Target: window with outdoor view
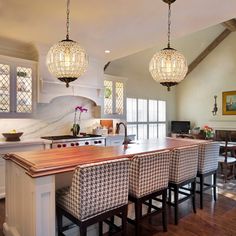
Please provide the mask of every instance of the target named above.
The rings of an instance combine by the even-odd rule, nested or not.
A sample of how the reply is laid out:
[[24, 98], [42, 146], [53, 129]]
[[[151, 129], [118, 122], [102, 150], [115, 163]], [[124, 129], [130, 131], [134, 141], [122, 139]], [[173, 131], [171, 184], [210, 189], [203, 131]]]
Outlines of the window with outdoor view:
[[166, 135], [166, 102], [162, 101], [147, 99], [127, 98], [126, 104], [127, 114], [127, 122], [128, 134], [135, 134], [138, 140], [165, 137]]

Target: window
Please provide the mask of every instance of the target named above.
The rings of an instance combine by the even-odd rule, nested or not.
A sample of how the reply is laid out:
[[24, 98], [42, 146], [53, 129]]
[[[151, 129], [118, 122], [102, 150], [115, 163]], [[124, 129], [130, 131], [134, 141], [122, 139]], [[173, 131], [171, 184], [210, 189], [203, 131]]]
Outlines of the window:
[[125, 115], [124, 114], [124, 83], [115, 79], [114, 77], [109, 78], [109, 76], [106, 77], [108, 78], [104, 80], [104, 115], [111, 118], [113, 116], [117, 117]]
[[165, 137], [166, 135], [166, 102], [162, 101], [145, 99], [127, 98], [126, 104], [127, 114], [127, 122], [128, 134], [135, 134], [138, 140]]

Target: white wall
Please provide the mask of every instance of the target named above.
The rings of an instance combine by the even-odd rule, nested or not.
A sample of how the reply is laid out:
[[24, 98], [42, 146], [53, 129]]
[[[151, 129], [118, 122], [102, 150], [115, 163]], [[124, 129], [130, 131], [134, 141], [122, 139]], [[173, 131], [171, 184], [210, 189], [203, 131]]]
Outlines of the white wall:
[[[236, 116], [228, 115], [222, 115], [222, 92], [236, 90], [236, 43], [235, 45], [236, 37], [236, 33], [231, 33], [227, 38], [204, 59], [198, 66], [177, 88], [177, 118], [180, 120], [189, 120], [196, 126], [202, 126], [207, 124], [216, 128], [225, 128], [236, 127]], [[217, 101], [219, 111], [216, 116], [211, 115], [214, 103], [214, 95], [218, 96]]]

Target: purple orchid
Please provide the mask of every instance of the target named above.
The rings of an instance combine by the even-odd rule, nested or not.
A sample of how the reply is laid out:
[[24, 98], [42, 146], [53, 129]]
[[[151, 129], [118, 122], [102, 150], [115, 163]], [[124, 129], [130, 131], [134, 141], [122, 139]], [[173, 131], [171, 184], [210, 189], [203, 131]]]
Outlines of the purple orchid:
[[76, 106], [75, 109], [74, 120], [74, 124], [76, 124], [77, 116], [76, 118], [77, 114], [77, 111], [79, 111], [79, 123], [81, 119], [81, 115], [83, 112], [87, 112], [88, 110], [89, 109], [82, 107], [84, 106]]
[[76, 108], [75, 106], [75, 111], [79, 111], [78, 110], [82, 113], [83, 112], [87, 112], [89, 110], [81, 106], [77, 106]]

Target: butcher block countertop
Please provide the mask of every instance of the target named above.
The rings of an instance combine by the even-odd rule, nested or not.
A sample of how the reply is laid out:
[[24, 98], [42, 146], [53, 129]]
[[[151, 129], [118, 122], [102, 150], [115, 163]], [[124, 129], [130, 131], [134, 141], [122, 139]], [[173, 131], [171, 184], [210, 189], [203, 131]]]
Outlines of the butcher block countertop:
[[107, 147], [99, 146], [92, 146], [72, 147], [60, 149], [54, 149], [39, 151], [20, 152], [7, 154], [4, 158], [13, 162], [25, 169], [27, 174], [34, 178], [43, 176], [52, 175], [65, 172], [72, 171], [79, 165], [123, 158], [131, 158], [135, 155], [175, 148], [201, 144], [208, 141], [202, 140], [183, 139], [177, 138], [164, 138], [162, 139], [156, 139], [143, 141], [139, 141], [135, 144], [129, 144], [128, 147], [120, 146], [111, 146]]

